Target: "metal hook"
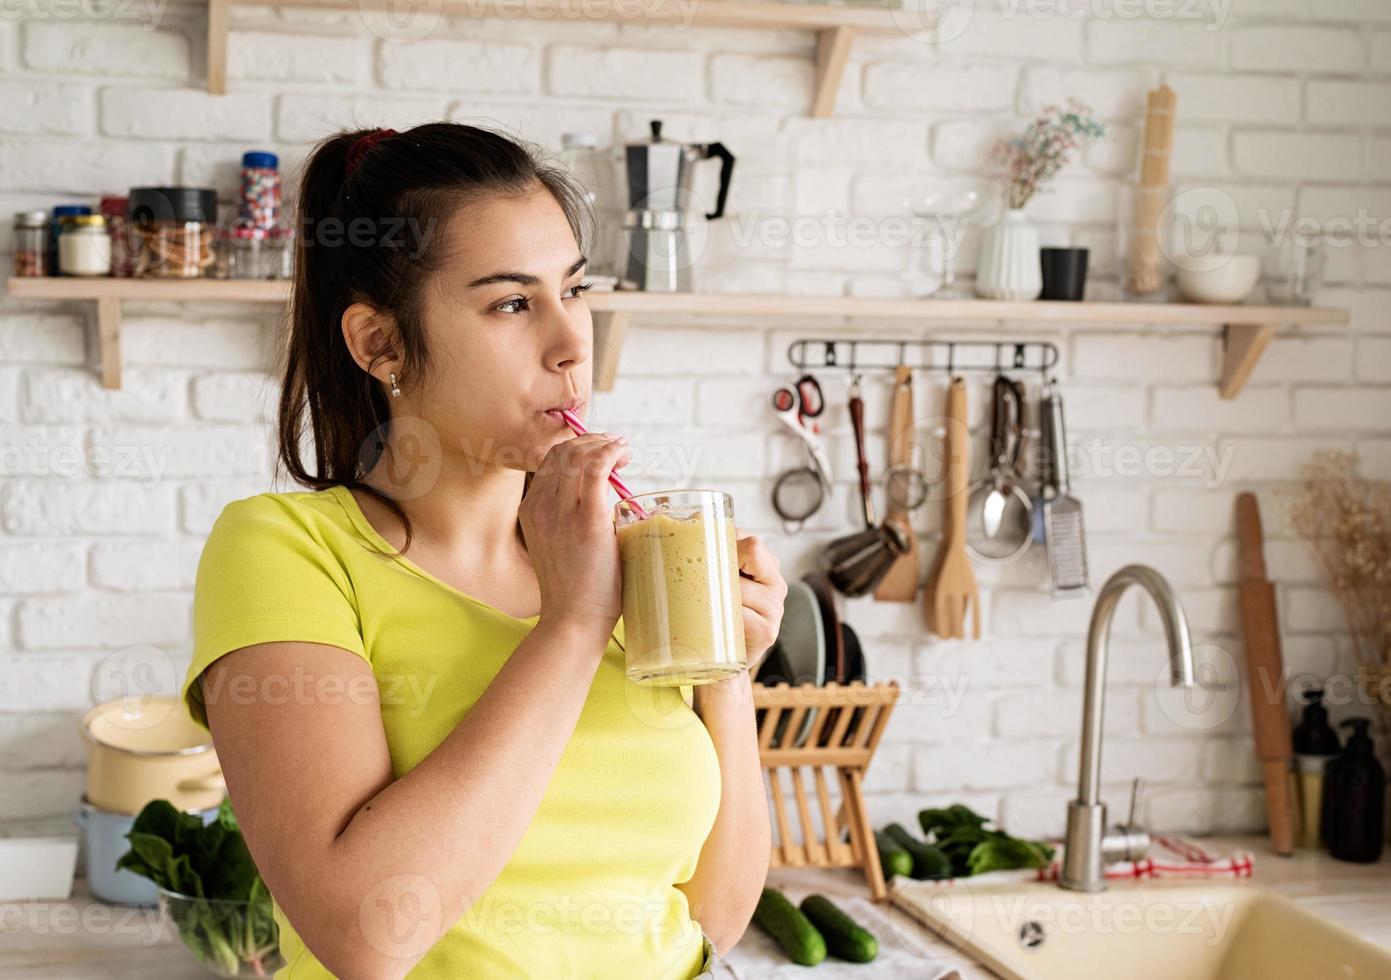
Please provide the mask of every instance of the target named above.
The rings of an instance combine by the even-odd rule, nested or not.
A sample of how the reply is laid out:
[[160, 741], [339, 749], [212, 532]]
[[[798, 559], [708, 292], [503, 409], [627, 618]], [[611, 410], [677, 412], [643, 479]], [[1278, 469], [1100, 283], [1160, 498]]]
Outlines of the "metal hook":
[[906, 341], [899, 341], [898, 346], [898, 366], [901, 367], [905, 365], [906, 361]]
[[1016, 343], [1014, 351], [1014, 356], [1013, 363], [1015, 369], [1022, 369], [1025, 365], [1025, 345], [1022, 343]]
[[948, 342], [948, 351], [947, 372], [949, 376], [954, 376], [954, 366], [955, 342]]
[[850, 343], [850, 360], [849, 369], [851, 372], [855, 372], [857, 364], [857, 341], [851, 340]]
[[825, 341], [825, 364], [829, 367], [837, 366], [836, 341]]
[[994, 344], [995, 364], [995, 370], [997, 374], [1001, 372], [1002, 362], [1002, 345], [999, 341]]

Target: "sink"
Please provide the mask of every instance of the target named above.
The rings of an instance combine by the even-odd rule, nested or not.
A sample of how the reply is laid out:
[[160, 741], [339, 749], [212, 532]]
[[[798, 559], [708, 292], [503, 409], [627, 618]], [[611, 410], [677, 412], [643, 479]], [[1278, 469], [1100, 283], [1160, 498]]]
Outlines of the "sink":
[[1048, 883], [973, 885], [960, 881], [944, 884], [896, 879], [891, 895], [893, 905], [1009, 980], [1075, 980], [1080, 977], [1123, 976], [1130, 980], [1384, 980], [1391, 975], [1391, 954], [1327, 919], [1312, 914], [1282, 896], [1247, 883], [1175, 881], [1116, 884], [1100, 893], [1070, 892]]

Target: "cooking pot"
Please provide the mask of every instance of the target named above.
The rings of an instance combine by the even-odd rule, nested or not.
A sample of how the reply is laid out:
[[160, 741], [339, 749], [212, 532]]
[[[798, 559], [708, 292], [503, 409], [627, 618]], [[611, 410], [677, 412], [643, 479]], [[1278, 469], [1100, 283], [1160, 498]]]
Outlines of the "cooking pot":
[[217, 807], [225, 795], [225, 783], [209, 732], [194, 722], [179, 699], [165, 695], [126, 696], [92, 707], [83, 718], [82, 730], [89, 747], [85, 800], [94, 806], [113, 813], [136, 815], [151, 800], [165, 799], [182, 811], [200, 811]]

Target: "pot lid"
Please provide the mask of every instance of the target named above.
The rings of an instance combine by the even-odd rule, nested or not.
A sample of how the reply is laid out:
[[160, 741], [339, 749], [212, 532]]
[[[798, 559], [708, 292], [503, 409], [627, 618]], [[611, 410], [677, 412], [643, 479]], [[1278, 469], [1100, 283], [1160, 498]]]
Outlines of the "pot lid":
[[91, 743], [137, 754], [148, 755], [182, 755], [199, 753], [212, 749], [211, 735], [193, 720], [177, 698], [166, 695], [141, 695], [115, 699], [96, 706], [88, 711], [83, 720], [83, 734]]

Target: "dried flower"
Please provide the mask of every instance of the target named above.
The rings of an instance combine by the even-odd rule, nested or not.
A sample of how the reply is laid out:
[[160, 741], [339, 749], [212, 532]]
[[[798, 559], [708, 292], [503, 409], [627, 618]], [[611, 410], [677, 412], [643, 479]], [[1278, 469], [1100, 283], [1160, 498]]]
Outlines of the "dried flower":
[[1384, 693], [1391, 688], [1391, 485], [1362, 479], [1356, 455], [1340, 451], [1316, 453], [1303, 469], [1303, 483], [1290, 502], [1288, 513], [1291, 524], [1313, 549], [1342, 608], [1361, 663], [1364, 685], [1384, 709], [1391, 710]]
[[1070, 160], [1072, 154], [1106, 133], [1105, 125], [1093, 118], [1091, 108], [1076, 100], [1069, 100], [1066, 108], [1050, 104], [1019, 136], [999, 141], [992, 151], [992, 158], [1000, 167], [1010, 208], [1023, 208], [1044, 183], [1056, 175]]

